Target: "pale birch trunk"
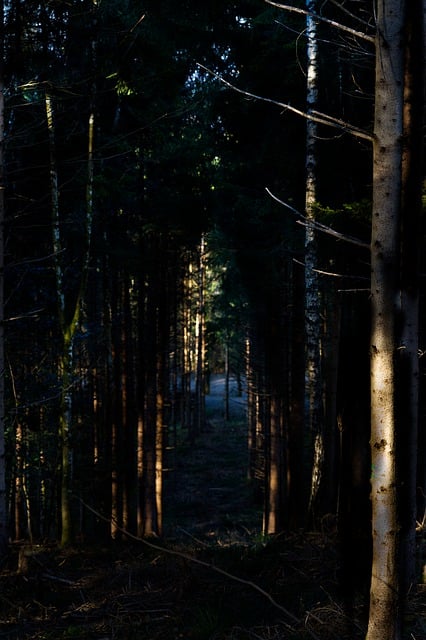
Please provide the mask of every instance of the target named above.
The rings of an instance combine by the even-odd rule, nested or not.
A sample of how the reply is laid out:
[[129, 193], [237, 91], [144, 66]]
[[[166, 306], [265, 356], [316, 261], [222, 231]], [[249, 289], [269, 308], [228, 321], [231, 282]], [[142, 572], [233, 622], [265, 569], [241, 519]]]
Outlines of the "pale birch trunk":
[[398, 299], [399, 235], [401, 207], [401, 171], [403, 120], [402, 114], [404, 73], [403, 62], [403, 35], [405, 4], [402, 0], [380, 0], [377, 4], [375, 109], [373, 156], [373, 202], [371, 248], [371, 300], [372, 304], [371, 355], [371, 444], [372, 466], [371, 482], [373, 555], [370, 594], [370, 608], [367, 640], [396, 640], [400, 638], [399, 593], [399, 580], [397, 560], [398, 542], [397, 483], [396, 464], [396, 405], [396, 377], [395, 373], [396, 343], [396, 320]]
[[[317, 245], [315, 229], [312, 223], [315, 221], [315, 207], [317, 196], [317, 164], [316, 153], [317, 125], [314, 120], [306, 119], [306, 189], [305, 206], [307, 222], [305, 238], [305, 331], [306, 335], [305, 396], [306, 420], [311, 444], [312, 474], [309, 501], [309, 516], [315, 518], [315, 509], [321, 478], [324, 454], [323, 445], [322, 417], [321, 368], [320, 346], [321, 338], [320, 304], [317, 268]], [[316, 13], [316, 0], [306, 0], [307, 18], [306, 22], [307, 44], [307, 115], [317, 108], [318, 96], [318, 59], [317, 24], [311, 14]]]

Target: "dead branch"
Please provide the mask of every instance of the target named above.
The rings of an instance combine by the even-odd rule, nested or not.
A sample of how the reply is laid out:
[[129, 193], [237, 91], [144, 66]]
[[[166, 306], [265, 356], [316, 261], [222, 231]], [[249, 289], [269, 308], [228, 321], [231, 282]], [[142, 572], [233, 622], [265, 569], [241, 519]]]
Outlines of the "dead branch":
[[353, 126], [342, 120], [317, 111], [309, 113], [299, 109], [287, 103], [283, 103], [273, 99], [251, 93], [238, 87], [225, 79], [217, 73], [200, 63], [197, 63], [197, 66], [213, 76], [226, 86], [236, 92], [253, 99], [273, 104], [298, 115], [306, 119], [335, 128], [355, 136], [372, 142], [374, 138], [372, 134]]
[[[312, 271], [321, 275], [329, 277], [333, 277], [341, 279], [349, 279], [364, 280], [368, 279], [361, 276], [352, 275], [352, 276], [340, 273], [333, 272], [316, 269], [312, 269]], [[306, 264], [303, 262], [293, 257], [293, 262], [305, 268], [306, 268]], [[370, 291], [370, 289], [350, 289], [350, 291]], [[344, 291], [349, 291], [349, 289], [345, 289]], [[342, 289], [337, 291], [343, 291]]]
[[288, 209], [299, 218], [298, 223], [304, 226], [311, 226], [316, 230], [336, 238], [339, 240], [370, 250], [370, 244], [362, 241], [354, 237], [339, 232], [326, 225], [323, 224], [315, 220], [310, 220], [296, 209], [273, 194], [270, 189], [266, 187], [265, 189], [270, 196], [280, 204]]
[[[267, 592], [255, 583], [230, 573], [223, 569], [214, 565], [185, 553], [160, 546], [145, 539], [137, 536], [122, 528], [116, 524], [116, 530], [119, 531], [127, 537], [143, 544], [162, 553], [176, 557], [179, 557], [187, 561], [204, 567], [210, 570], [220, 574], [232, 580], [250, 587], [265, 597], [272, 605], [285, 614], [285, 616], [295, 624], [300, 625], [304, 623], [287, 609], [281, 605]], [[86, 503], [79, 496], [74, 496], [85, 508], [102, 520], [109, 523], [113, 521], [105, 516]], [[307, 631], [314, 640], [320, 640], [318, 636], [308, 628]], [[295, 631], [290, 625], [285, 624], [290, 630]]]
[[371, 26], [369, 22], [363, 19], [356, 15], [345, 7], [344, 7], [342, 3], [338, 2], [338, 0], [328, 0], [329, 2], [335, 6], [341, 11], [347, 15], [353, 20], [356, 21], [361, 24], [368, 28], [372, 27]]
[[365, 40], [374, 44], [375, 40], [374, 36], [369, 35], [325, 17], [319, 14], [314, 13], [291, 5], [287, 5], [275, 2], [271, 0], [265, 0], [266, 3], [281, 9], [294, 12], [305, 15], [308, 15], [316, 19], [332, 26], [342, 31], [344, 31], [358, 38]]
[[75, 581], [70, 580], [59, 576], [53, 575], [49, 573], [43, 573], [40, 577], [48, 580], [60, 582], [69, 585], [76, 585]]

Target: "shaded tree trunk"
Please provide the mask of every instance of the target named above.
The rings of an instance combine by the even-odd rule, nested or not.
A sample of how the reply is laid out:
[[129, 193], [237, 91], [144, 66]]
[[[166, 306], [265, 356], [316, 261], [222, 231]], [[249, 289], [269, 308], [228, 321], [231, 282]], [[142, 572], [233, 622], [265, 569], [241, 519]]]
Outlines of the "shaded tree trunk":
[[304, 403], [305, 395], [305, 365], [304, 316], [304, 275], [302, 267], [295, 263], [291, 271], [291, 302], [293, 310], [291, 326], [291, 359], [289, 429], [288, 440], [288, 450], [289, 504], [289, 525], [295, 529], [303, 527], [306, 523], [306, 507], [310, 488], [302, 462], [305, 458], [304, 451], [305, 436], [306, 432]]
[[4, 251], [5, 247], [4, 228], [5, 223], [4, 176], [4, 133], [5, 129], [4, 116], [4, 71], [3, 67], [4, 47], [4, 4], [1, 0], [0, 7], [0, 51], [1, 55], [0, 66], [0, 559], [6, 552], [8, 537], [6, 478], [5, 436], [5, 363], [4, 308]]
[[70, 303], [66, 292], [65, 277], [65, 268], [63, 262], [63, 241], [61, 237], [61, 226], [57, 162], [56, 156], [55, 127], [52, 97], [46, 91], [45, 102], [49, 141], [52, 214], [52, 240], [54, 252], [54, 263], [58, 309], [59, 326], [62, 342], [58, 363], [58, 372], [60, 387], [59, 429], [61, 452], [61, 545], [69, 544], [72, 539], [71, 497], [73, 456], [71, 439], [73, 371], [73, 356], [74, 342], [81, 318], [81, 305], [86, 287], [89, 264], [93, 209], [93, 153], [94, 119], [93, 112], [89, 114], [88, 135], [88, 174], [86, 200], [86, 217], [84, 225], [84, 243], [80, 279], [74, 302]]
[[[397, 445], [399, 469], [401, 542], [400, 566], [402, 571], [401, 582], [401, 595], [404, 600], [412, 585], [416, 583], [416, 559], [417, 473], [419, 413], [419, 256], [419, 238], [421, 234], [423, 162], [424, 54], [424, 0], [411, 0], [406, 7], [404, 110], [403, 115], [404, 141], [402, 157], [402, 208], [400, 277], [401, 281], [400, 313], [403, 320], [399, 338], [398, 359], [398, 401], [400, 406], [397, 413], [398, 425]], [[424, 482], [420, 485], [422, 492], [426, 489]]]

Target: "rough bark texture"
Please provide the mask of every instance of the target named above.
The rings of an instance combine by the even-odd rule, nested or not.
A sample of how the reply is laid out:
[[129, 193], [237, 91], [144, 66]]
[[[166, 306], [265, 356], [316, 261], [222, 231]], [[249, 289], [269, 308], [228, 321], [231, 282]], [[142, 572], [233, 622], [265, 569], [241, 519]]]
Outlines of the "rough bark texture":
[[371, 349], [371, 443], [372, 465], [371, 485], [373, 552], [370, 598], [370, 612], [367, 640], [392, 640], [400, 638], [398, 605], [399, 582], [397, 561], [398, 533], [395, 421], [396, 380], [395, 375], [395, 330], [397, 311], [398, 286], [397, 279], [399, 230], [400, 221], [403, 87], [403, 32], [405, 9], [403, 1], [377, 2], [376, 76], [373, 169], [373, 212], [371, 246], [372, 275], [371, 280], [372, 318]]

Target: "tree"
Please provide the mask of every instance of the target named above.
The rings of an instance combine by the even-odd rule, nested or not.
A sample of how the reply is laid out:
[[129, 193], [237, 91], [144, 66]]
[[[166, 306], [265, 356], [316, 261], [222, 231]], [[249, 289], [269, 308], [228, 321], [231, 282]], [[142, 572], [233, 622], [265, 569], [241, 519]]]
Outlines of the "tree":
[[[321, 323], [316, 232], [315, 227], [315, 208], [317, 201], [317, 147], [318, 127], [315, 120], [309, 117], [306, 121], [306, 195], [305, 208], [307, 222], [305, 236], [305, 322], [306, 344], [306, 363], [305, 367], [306, 395], [305, 405], [307, 409], [306, 418], [310, 448], [309, 452], [312, 456], [312, 476], [309, 500], [309, 510], [311, 518], [315, 519], [315, 512], [321, 478], [324, 456], [322, 392], [321, 359]], [[307, 14], [306, 20], [307, 44], [307, 115], [311, 116], [318, 106], [319, 60], [317, 26], [315, 17], [317, 0], [306, 0]]]
[[401, 0], [390, 0], [377, 3], [375, 110], [373, 154], [374, 158], [373, 179], [373, 207], [371, 245], [371, 313], [371, 441], [372, 463], [371, 487], [373, 552], [370, 597], [370, 608], [367, 640], [397, 639], [401, 637], [399, 604], [400, 588], [398, 561], [399, 527], [398, 498], [396, 397], [397, 391], [396, 351], [400, 346], [397, 341], [397, 322], [404, 323], [408, 320], [402, 317], [398, 308], [399, 288], [398, 281], [402, 183], [401, 176], [403, 130], [404, 76], [404, 28], [406, 16], [406, 3]]
[[4, 257], [5, 246], [4, 239], [5, 211], [4, 184], [4, 90], [4, 67], [3, 63], [4, 45], [4, 4], [2, 0], [0, 4], [0, 49], [2, 56], [0, 64], [0, 559], [4, 554], [6, 549], [8, 536], [7, 501], [6, 479], [5, 434], [5, 353], [4, 330]]
[[[402, 215], [401, 238], [400, 281], [401, 292], [400, 313], [404, 320], [397, 336], [400, 346], [398, 350], [398, 409], [397, 413], [399, 481], [400, 492], [401, 546], [400, 566], [402, 570], [401, 583], [401, 592], [403, 599], [416, 581], [416, 539], [417, 495], [424, 492], [425, 485], [420, 476], [417, 483], [417, 471], [422, 463], [418, 453], [420, 440], [418, 431], [420, 427], [419, 416], [419, 301], [420, 247], [422, 208], [422, 187], [424, 171], [422, 133], [423, 127], [424, 79], [424, 4], [421, 0], [406, 3], [405, 38], [404, 102], [403, 123], [404, 132], [402, 158]], [[420, 505], [419, 520], [423, 512]]]
[[70, 302], [69, 297], [66, 292], [65, 275], [65, 268], [62, 261], [63, 243], [61, 236], [61, 228], [62, 222], [60, 214], [59, 191], [57, 166], [54, 116], [51, 96], [46, 92], [46, 110], [50, 144], [50, 165], [52, 208], [52, 232], [57, 292], [59, 325], [62, 341], [62, 348], [58, 365], [61, 393], [59, 421], [60, 421], [60, 438], [62, 458], [61, 475], [61, 514], [62, 518], [61, 541], [63, 545], [70, 544], [72, 537], [72, 525], [70, 501], [71, 497], [72, 455], [71, 439], [73, 378], [74, 368], [74, 342], [81, 320], [81, 307], [86, 285], [89, 263], [93, 208], [93, 147], [94, 121], [93, 112], [90, 113], [88, 131], [88, 181], [86, 201], [87, 209], [83, 238], [84, 246], [80, 280], [74, 301]]

